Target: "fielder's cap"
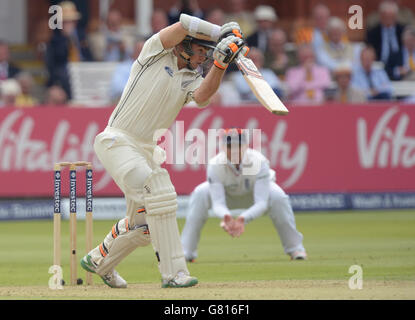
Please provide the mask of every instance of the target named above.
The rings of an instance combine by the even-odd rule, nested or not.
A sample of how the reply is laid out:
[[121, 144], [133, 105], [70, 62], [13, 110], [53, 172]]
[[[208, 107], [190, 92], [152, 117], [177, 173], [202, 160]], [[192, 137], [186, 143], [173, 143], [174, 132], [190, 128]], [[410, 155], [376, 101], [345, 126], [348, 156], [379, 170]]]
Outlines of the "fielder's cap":
[[256, 7], [254, 14], [255, 19], [258, 20], [263, 20], [275, 22], [278, 18], [276, 13], [273, 7], [265, 5], [260, 5]]
[[63, 1], [58, 4], [62, 9], [62, 17], [63, 21], [76, 21], [80, 19], [81, 18], [81, 14], [78, 12], [74, 3], [70, 1]]
[[224, 136], [223, 134], [224, 142], [225, 142], [227, 146], [231, 146], [233, 144], [243, 145], [248, 143], [246, 133], [244, 129], [233, 127], [224, 130]]

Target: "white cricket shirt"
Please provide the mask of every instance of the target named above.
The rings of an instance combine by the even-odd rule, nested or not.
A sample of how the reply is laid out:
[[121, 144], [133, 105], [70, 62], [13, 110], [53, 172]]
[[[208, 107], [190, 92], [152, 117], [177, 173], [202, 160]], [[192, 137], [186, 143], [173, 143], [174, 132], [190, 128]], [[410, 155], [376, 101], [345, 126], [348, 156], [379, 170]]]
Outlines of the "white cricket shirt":
[[173, 49], [164, 50], [158, 32], [146, 41], [137, 60], [133, 63], [128, 81], [119, 102], [109, 118], [108, 126], [120, 129], [144, 143], [155, 144], [160, 136], [171, 126], [182, 107], [192, 100], [191, 93], [201, 85], [203, 78], [197, 71], [184, 68], [178, 71], [177, 58], [173, 53]]
[[[249, 193], [253, 194], [254, 202], [243, 214], [246, 223], [258, 217], [266, 211], [269, 195], [269, 183], [276, 180], [275, 171], [269, 168], [269, 161], [258, 151], [248, 148], [245, 152], [239, 170], [236, 169], [227, 158], [225, 151], [219, 153], [209, 161], [207, 172], [207, 176], [209, 184], [209, 190], [212, 202], [212, 207], [215, 215], [221, 218], [226, 214], [231, 214], [226, 204], [226, 196], [241, 197]], [[256, 174], [243, 174], [245, 168], [250, 168], [253, 162], [259, 164]]]

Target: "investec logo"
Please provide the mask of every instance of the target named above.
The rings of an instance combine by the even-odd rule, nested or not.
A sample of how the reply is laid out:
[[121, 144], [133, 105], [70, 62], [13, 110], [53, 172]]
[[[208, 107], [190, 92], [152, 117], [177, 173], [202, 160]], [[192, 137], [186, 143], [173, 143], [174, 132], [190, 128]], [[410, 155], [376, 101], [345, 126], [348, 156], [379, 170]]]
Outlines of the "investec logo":
[[54, 192], [55, 201], [54, 204], [54, 212], [56, 213], [60, 213], [60, 190], [61, 180], [61, 176], [59, 171], [56, 171], [55, 173]]
[[71, 171], [70, 176], [70, 212], [76, 212], [76, 171]]
[[92, 170], [87, 170], [86, 173], [87, 177], [86, 190], [86, 211], [88, 212], [92, 212]]

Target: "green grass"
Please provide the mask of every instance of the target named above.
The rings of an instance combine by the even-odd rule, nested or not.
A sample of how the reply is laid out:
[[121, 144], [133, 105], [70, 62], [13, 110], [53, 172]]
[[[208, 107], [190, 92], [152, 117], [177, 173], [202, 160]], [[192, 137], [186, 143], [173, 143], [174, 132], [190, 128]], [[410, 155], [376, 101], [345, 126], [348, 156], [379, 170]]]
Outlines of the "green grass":
[[[297, 227], [304, 236], [304, 243], [309, 257], [308, 261], [290, 261], [288, 256], [284, 254], [279, 238], [270, 219], [266, 215], [248, 224], [245, 233], [239, 238], [231, 238], [220, 228], [218, 219], [209, 219], [202, 232], [197, 262], [188, 265], [190, 271], [202, 282], [231, 282], [235, 281], [307, 279], [314, 280], [344, 280], [351, 276], [348, 272], [349, 267], [354, 264], [362, 266], [364, 280], [415, 280], [415, 211], [405, 211], [361, 211], [302, 213], [296, 214]], [[52, 264], [53, 230], [52, 221], [20, 221], [16, 222], [0, 222], [0, 286], [22, 286], [47, 285], [49, 277], [48, 270]], [[131, 283], [158, 283], [160, 278], [154, 253], [151, 245], [144, 248], [139, 248], [122, 262], [117, 268], [121, 275]], [[68, 221], [62, 221], [62, 261], [65, 280], [69, 275], [69, 242]], [[110, 229], [114, 221], [94, 221], [94, 245], [98, 244]], [[84, 250], [84, 221], [78, 221], [78, 260], [82, 257]], [[178, 219], [180, 231], [184, 224], [184, 219]], [[79, 276], [84, 277], [84, 272], [79, 268]]]

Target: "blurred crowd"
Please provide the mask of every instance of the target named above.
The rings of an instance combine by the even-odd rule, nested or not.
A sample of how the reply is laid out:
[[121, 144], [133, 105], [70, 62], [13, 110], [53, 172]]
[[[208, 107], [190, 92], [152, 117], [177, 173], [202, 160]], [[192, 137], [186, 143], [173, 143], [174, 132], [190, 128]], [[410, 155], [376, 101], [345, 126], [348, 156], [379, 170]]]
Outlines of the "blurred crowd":
[[[345, 21], [331, 14], [329, 8], [323, 4], [314, 6], [312, 12], [312, 25], [302, 25], [290, 33], [280, 26], [278, 14], [272, 6], [260, 5], [251, 11], [246, 10], [246, 0], [231, 0], [228, 12], [215, 7], [207, 11], [201, 9], [197, 0], [180, 1], [167, 11], [154, 9], [151, 19], [151, 32], [147, 35], [138, 37], [125, 26], [123, 16], [118, 9], [110, 9], [96, 31], [87, 33], [88, 13], [81, 1], [60, 1], [63, 15], [63, 28], [54, 30], [48, 40], [44, 43], [42, 55], [47, 75], [44, 94], [40, 99], [32, 94], [34, 80], [29, 71], [18, 68], [10, 58], [9, 44], [0, 39], [0, 106], [13, 105], [17, 107], [28, 107], [40, 105], [67, 105], [73, 97], [68, 66], [71, 62], [92, 61], [118, 62], [111, 79], [110, 94], [113, 103], [117, 102], [128, 79], [130, 67], [139, 54], [146, 39], [163, 28], [179, 20], [180, 13], [185, 13], [196, 16], [216, 24], [221, 25], [229, 21], [236, 21], [240, 24], [248, 45], [251, 49], [249, 55], [272, 88], [284, 102], [309, 105], [327, 102], [354, 103], [397, 99], [391, 83], [397, 81], [413, 81], [415, 89], [415, 17], [411, 10], [399, 5], [399, 0], [384, 0], [379, 2], [378, 10], [365, 17], [365, 41], [355, 43], [348, 38], [348, 27]], [[256, 103], [255, 97], [234, 65], [228, 68], [223, 84], [211, 102], [227, 106]], [[415, 96], [407, 96], [404, 101], [415, 101]]]

